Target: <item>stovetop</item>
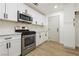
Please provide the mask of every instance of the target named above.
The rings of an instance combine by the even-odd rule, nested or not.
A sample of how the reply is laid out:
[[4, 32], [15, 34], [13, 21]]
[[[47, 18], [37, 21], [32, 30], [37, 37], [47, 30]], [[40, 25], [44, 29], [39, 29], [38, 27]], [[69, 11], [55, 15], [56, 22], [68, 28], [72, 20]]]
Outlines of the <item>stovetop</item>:
[[23, 34], [21, 35], [27, 35], [36, 34], [36, 32], [35, 31], [23, 30], [19, 29], [21, 30], [15, 30], [15, 32], [19, 32]]

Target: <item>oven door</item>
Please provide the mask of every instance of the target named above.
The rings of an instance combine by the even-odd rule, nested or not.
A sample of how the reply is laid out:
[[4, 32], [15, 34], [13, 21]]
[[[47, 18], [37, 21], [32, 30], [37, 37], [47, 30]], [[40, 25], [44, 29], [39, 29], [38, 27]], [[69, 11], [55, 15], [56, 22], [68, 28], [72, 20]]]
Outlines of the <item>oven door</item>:
[[30, 45], [34, 43], [35, 43], [35, 34], [31, 34], [33, 35], [23, 35], [22, 38], [22, 49], [25, 49]]

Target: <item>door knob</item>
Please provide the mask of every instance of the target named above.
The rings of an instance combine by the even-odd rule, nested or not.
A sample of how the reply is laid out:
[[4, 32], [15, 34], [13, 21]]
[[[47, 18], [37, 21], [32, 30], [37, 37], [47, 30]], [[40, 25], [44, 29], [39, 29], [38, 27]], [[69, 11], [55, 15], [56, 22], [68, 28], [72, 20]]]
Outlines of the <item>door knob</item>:
[[59, 32], [59, 28], [57, 28], [57, 32]]

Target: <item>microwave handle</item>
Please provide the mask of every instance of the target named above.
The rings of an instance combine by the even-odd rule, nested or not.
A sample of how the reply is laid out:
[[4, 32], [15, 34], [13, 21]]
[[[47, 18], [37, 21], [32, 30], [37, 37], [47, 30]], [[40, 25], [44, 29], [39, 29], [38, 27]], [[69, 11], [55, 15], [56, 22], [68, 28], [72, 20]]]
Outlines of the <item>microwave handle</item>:
[[17, 12], [17, 20], [18, 22], [20, 18], [20, 14], [18, 10]]

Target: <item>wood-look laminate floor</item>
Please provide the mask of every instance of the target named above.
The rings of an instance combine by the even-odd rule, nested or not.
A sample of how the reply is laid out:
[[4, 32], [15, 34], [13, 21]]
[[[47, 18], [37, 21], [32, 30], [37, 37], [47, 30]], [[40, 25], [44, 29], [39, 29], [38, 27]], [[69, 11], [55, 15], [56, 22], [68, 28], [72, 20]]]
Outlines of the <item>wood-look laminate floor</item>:
[[44, 43], [39, 46], [34, 50], [26, 55], [27, 56], [79, 56], [79, 49], [78, 48], [76, 49], [68, 49], [63, 47], [63, 45], [59, 44], [60, 43], [49, 41], [48, 41]]

